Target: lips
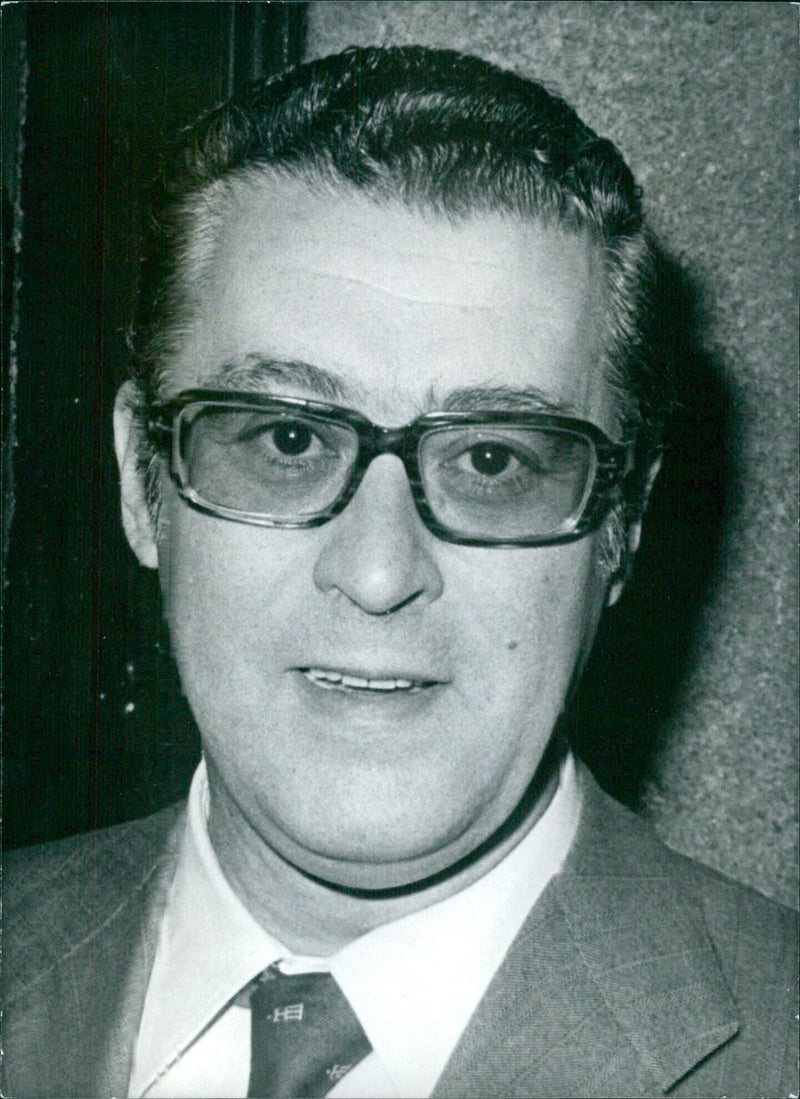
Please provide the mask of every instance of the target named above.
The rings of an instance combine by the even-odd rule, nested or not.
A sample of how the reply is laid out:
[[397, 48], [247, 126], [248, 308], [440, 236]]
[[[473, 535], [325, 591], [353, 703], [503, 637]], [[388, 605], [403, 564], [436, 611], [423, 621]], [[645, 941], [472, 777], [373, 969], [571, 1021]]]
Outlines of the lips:
[[418, 692], [436, 685], [440, 681], [384, 674], [369, 676], [348, 671], [316, 667], [303, 667], [298, 669], [314, 685], [325, 690], [357, 693], [367, 695], [409, 694]]

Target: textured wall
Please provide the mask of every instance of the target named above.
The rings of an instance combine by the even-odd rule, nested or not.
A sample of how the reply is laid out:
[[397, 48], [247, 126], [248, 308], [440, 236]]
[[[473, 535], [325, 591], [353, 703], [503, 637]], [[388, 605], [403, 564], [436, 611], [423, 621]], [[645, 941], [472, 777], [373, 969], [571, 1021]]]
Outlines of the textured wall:
[[[656, 616], [650, 625], [649, 656], [659, 659], [658, 639], [663, 628], [665, 661], [685, 664], [667, 705], [660, 709], [661, 734], [655, 742], [640, 805], [670, 844], [793, 905], [797, 899], [797, 498], [796, 193], [797, 8], [759, 3], [381, 2], [310, 3], [307, 55], [318, 56], [355, 44], [419, 43], [465, 50], [539, 79], [565, 96], [592, 127], [618, 144], [644, 188], [652, 223], [664, 244], [692, 277], [700, 343], [708, 365], [720, 375], [715, 414], [726, 438], [725, 478], [718, 478], [720, 522], [710, 566], [692, 600], [691, 635], [677, 640]], [[658, 604], [663, 617], [681, 606], [684, 590]], [[692, 511], [691, 495], [677, 521]], [[703, 514], [694, 515], [690, 525], [703, 526]], [[636, 721], [636, 712], [616, 719]]]

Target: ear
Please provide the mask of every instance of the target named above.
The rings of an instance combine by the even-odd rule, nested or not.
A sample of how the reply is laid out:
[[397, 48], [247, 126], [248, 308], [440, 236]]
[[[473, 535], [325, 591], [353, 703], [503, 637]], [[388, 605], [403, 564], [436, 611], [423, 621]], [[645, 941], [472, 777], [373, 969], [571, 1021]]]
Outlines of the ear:
[[634, 557], [640, 545], [643, 520], [652, 489], [661, 467], [663, 457], [659, 453], [649, 466], [641, 503], [636, 517], [629, 522], [627, 526], [625, 545], [622, 551], [620, 566], [612, 578], [608, 591], [606, 606], [613, 606], [621, 596], [626, 581], [631, 569]]
[[128, 543], [142, 566], [153, 568], [158, 567], [158, 555], [154, 526], [147, 503], [144, 475], [139, 462], [140, 427], [136, 419], [135, 408], [139, 400], [135, 384], [129, 380], [120, 389], [116, 398], [114, 410], [114, 427], [115, 449], [120, 473], [122, 521]]

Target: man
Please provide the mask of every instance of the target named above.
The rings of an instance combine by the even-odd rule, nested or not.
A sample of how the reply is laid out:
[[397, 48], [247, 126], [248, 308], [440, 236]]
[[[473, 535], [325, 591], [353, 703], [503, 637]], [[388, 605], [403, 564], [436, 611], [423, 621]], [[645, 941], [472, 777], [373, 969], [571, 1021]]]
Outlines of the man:
[[198, 123], [162, 182], [134, 334], [136, 380], [123, 387], [114, 412], [126, 533], [142, 565], [158, 568], [173, 648], [204, 747], [187, 808], [24, 855], [8, 870], [5, 1009], [7, 1095], [246, 1096], [789, 1095], [793, 1084], [793, 917], [760, 896], [667, 851], [629, 814], [606, 798], [565, 746], [561, 722], [604, 609], [619, 597], [654, 476], [674, 379], [652, 345], [652, 254], [635, 185], [619, 154], [543, 88], [471, 58], [416, 49], [356, 50], [297, 69]]

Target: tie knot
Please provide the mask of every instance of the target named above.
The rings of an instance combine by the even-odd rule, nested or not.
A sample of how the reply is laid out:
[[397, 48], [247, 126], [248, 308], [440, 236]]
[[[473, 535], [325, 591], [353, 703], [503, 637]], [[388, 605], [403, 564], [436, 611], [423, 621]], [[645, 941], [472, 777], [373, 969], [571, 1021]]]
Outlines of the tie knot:
[[261, 1099], [324, 1096], [342, 1077], [371, 1051], [371, 1046], [343, 992], [329, 971], [284, 975], [273, 965], [261, 975], [250, 997], [251, 1015], [251, 1072], [248, 1096]]

